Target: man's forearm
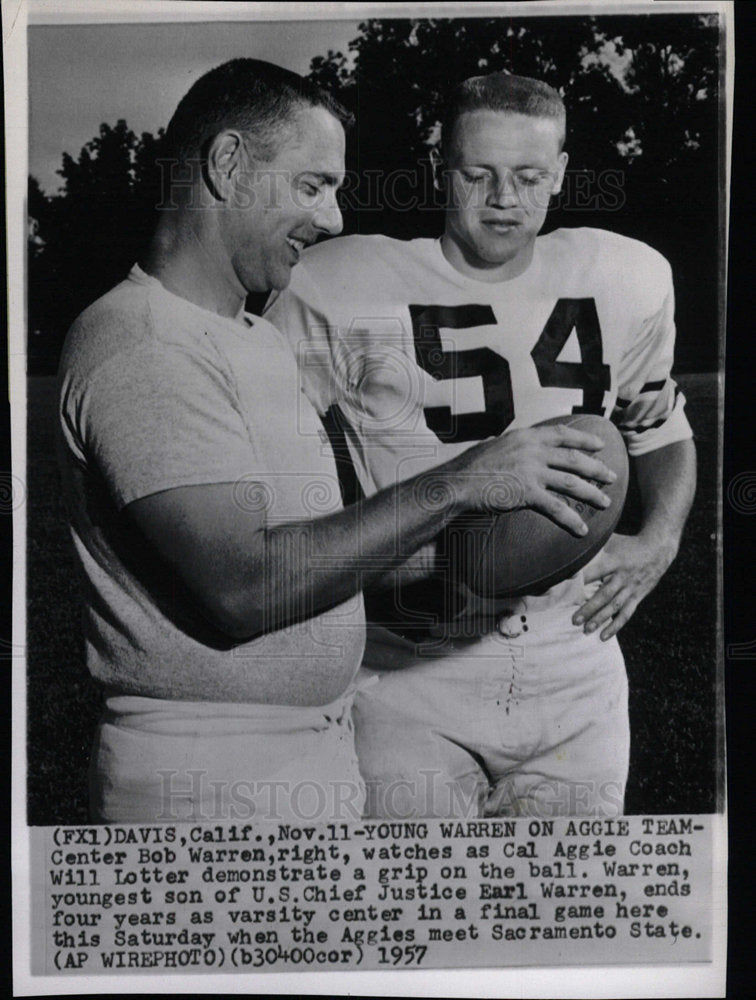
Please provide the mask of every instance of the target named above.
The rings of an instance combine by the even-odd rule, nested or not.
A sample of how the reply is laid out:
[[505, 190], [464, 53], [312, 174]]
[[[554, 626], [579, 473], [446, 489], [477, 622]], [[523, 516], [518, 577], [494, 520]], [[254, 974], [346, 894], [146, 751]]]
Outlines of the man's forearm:
[[[227, 631], [242, 638], [240, 631], [254, 623], [256, 631], [267, 631], [309, 618], [376, 585], [397, 588], [428, 575], [434, 559], [431, 542], [460, 512], [479, 509], [483, 496], [501, 474], [508, 486], [518, 482], [523, 494], [520, 503], [528, 505], [531, 459], [521, 452], [523, 440], [535, 432], [531, 429], [492, 439], [461, 454], [447, 463], [384, 490], [374, 496], [326, 518], [265, 528], [258, 556], [264, 567], [263, 579], [247, 576], [241, 586], [231, 593]], [[551, 452], [557, 466], [572, 468], [574, 462], [596, 461], [572, 448], [568, 459], [563, 448]], [[577, 476], [551, 471], [553, 490], [574, 489]], [[555, 504], [561, 515], [570, 508], [547, 490], [549, 505]], [[480, 461], [487, 449], [499, 458]], [[409, 563], [413, 554], [426, 547], [423, 556]], [[605, 466], [600, 476], [614, 476]], [[545, 427], [535, 433], [549, 433]], [[550, 508], [541, 506], [542, 514]]]
[[[242, 639], [301, 621], [349, 599], [433, 539], [462, 510], [488, 510], [491, 498], [498, 499], [498, 510], [530, 505], [578, 535], [587, 529], [576, 511], [557, 497], [566, 496], [601, 507], [607, 502], [597, 483], [609, 483], [614, 475], [595, 454], [603, 446], [602, 438], [573, 428], [552, 426], [517, 430], [472, 447], [443, 465], [388, 489], [359, 504], [314, 520], [271, 524], [265, 512], [245, 510], [234, 501], [234, 483], [197, 485], [166, 490], [131, 502], [127, 512], [168, 567], [185, 583], [208, 620], [231, 636]], [[501, 481], [508, 489], [495, 490]]]
[[[450, 494], [433, 507], [417, 502], [418, 488], [422, 491], [422, 482], [403, 483], [326, 518], [266, 528], [264, 532], [264, 580], [255, 582], [248, 592], [238, 595], [244, 607], [256, 606], [256, 620], [262, 631], [281, 627], [290, 622], [309, 618], [326, 608], [340, 603], [381, 580], [389, 580], [419, 549], [432, 541], [456, 513], [458, 506]], [[281, 586], [281, 567], [286, 567], [285, 586]]]
[[633, 459], [637, 473], [642, 507], [642, 520], [639, 534], [647, 541], [671, 548], [673, 558], [677, 551], [682, 531], [693, 501], [696, 479], [696, 457], [695, 446], [692, 439], [676, 442]]

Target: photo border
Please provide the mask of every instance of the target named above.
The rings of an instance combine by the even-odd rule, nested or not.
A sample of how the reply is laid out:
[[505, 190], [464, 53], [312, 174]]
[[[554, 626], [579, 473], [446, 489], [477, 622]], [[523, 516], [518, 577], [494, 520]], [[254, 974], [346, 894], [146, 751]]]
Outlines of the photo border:
[[[724, 982], [725, 919], [726, 813], [713, 817], [716, 829], [712, 910], [714, 921], [714, 962], [686, 966], [612, 966], [437, 970], [375, 972], [263, 973], [240, 978], [240, 974], [175, 976], [164, 975], [56, 977], [28, 976], [31, 923], [28, 886], [30, 869], [26, 820], [26, 678], [24, 661], [26, 576], [25, 571], [26, 513], [23, 503], [14, 510], [13, 544], [14, 566], [13, 642], [13, 710], [12, 863], [13, 867], [15, 995], [28, 996], [57, 994], [108, 993], [238, 992], [240, 985], [267, 993], [305, 992], [315, 994], [361, 993], [365, 995], [464, 996], [482, 996], [719, 996]], [[518, 3], [361, 4], [195, 3], [136, 0], [127, 3], [83, 0], [59, 3], [44, 0], [4, 4], [3, 30], [6, 60], [6, 94], [7, 206], [10, 397], [12, 416], [12, 471], [26, 482], [26, 371], [25, 320], [26, 314], [25, 217], [28, 152], [26, 24], [108, 24], [157, 21], [362, 19], [368, 17], [489, 16], [600, 13], [662, 13], [659, 3], [602, 3], [598, 12], [595, 4], [551, 2]], [[733, 71], [732, 3], [674, 3], [673, 12], [719, 12], [727, 29], [724, 51], [727, 95], [723, 149], [729, 193]], [[721, 611], [722, 582], [720, 569], [718, 596]], [[720, 472], [722, 457], [722, 428], [720, 411]], [[721, 630], [719, 676], [723, 674]]]

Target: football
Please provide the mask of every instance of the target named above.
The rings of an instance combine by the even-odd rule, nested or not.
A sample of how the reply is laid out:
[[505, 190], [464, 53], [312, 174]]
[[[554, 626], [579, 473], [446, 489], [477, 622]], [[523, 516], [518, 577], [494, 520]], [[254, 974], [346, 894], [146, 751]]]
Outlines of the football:
[[600, 436], [605, 442], [604, 448], [595, 454], [617, 474], [616, 482], [602, 486], [612, 502], [608, 508], [600, 509], [572, 498], [564, 498], [581, 516], [589, 530], [585, 536], [577, 537], [535, 510], [524, 508], [500, 514], [465, 516], [454, 521], [446, 531], [441, 552], [451, 578], [463, 582], [478, 596], [491, 599], [539, 594], [576, 573], [602, 548], [616, 527], [622, 512], [627, 491], [629, 468], [627, 452], [622, 436], [608, 419], [590, 414], [575, 414], [547, 420], [538, 425], [563, 424]]

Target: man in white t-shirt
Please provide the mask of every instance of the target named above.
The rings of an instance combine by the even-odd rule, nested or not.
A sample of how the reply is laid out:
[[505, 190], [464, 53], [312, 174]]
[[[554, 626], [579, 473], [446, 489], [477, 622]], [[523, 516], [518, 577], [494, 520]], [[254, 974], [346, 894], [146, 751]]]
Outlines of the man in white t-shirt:
[[523, 479], [525, 502], [549, 512], [576, 533], [583, 528], [579, 516], [554, 499], [553, 488], [599, 506], [610, 473], [596, 457], [601, 440], [566, 428], [511, 435], [469, 450], [443, 467], [450, 497], [431, 511], [417, 502], [423, 476], [401, 488], [381, 491], [357, 508], [342, 509], [334, 460], [322, 422], [299, 388], [294, 354], [269, 322], [244, 312], [246, 294], [284, 288], [304, 246], [342, 227], [335, 195], [344, 175], [344, 110], [298, 75], [263, 62], [243, 59], [224, 64], [199, 79], [181, 101], [166, 131], [165, 184], [158, 225], [141, 266], [78, 317], [67, 338], [60, 369], [60, 455], [74, 541], [85, 574], [87, 666], [104, 687], [105, 706], [92, 753], [90, 800], [93, 821], [128, 822], [245, 818], [303, 820], [353, 819], [361, 814], [365, 791], [356, 764], [350, 713], [354, 679], [365, 647], [361, 589], [433, 538], [459, 511], [485, 507], [480, 482], [504, 472]]
[[368, 496], [459, 454], [471, 444], [571, 412], [611, 416], [622, 432], [639, 478], [644, 520], [636, 537], [614, 536], [587, 569], [543, 593], [488, 608], [477, 638], [467, 639], [444, 623], [458, 610], [461, 589], [443, 576], [443, 553], [431, 547], [405, 567], [404, 576], [371, 596], [365, 668], [381, 680], [355, 700], [358, 754], [374, 815], [561, 814], [616, 815], [623, 807], [629, 748], [626, 676], [616, 635], [673, 560], [693, 495], [696, 459], [683, 401], [671, 377], [675, 328], [671, 269], [664, 258], [645, 244], [598, 229], [564, 229], [539, 237], [551, 196], [560, 190], [566, 166], [564, 104], [556, 91], [539, 81], [498, 73], [468, 80], [458, 88], [441, 128], [441, 147], [433, 152], [437, 186], [447, 193], [445, 232], [440, 239], [395, 240], [375, 235], [332, 240], [305, 254], [289, 288], [275, 298], [265, 315], [286, 334], [300, 358], [304, 389], [343, 437], [342, 464], [351, 459], [356, 493]]

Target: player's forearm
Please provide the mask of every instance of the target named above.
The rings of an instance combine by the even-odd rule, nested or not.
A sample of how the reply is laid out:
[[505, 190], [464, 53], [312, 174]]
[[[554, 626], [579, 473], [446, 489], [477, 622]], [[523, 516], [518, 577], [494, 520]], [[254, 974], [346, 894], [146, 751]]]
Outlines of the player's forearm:
[[684, 440], [637, 457], [633, 460], [636, 467], [642, 507], [642, 520], [639, 534], [648, 542], [667, 548], [672, 558], [676, 555], [682, 531], [693, 501], [696, 479], [696, 454], [693, 440]]

